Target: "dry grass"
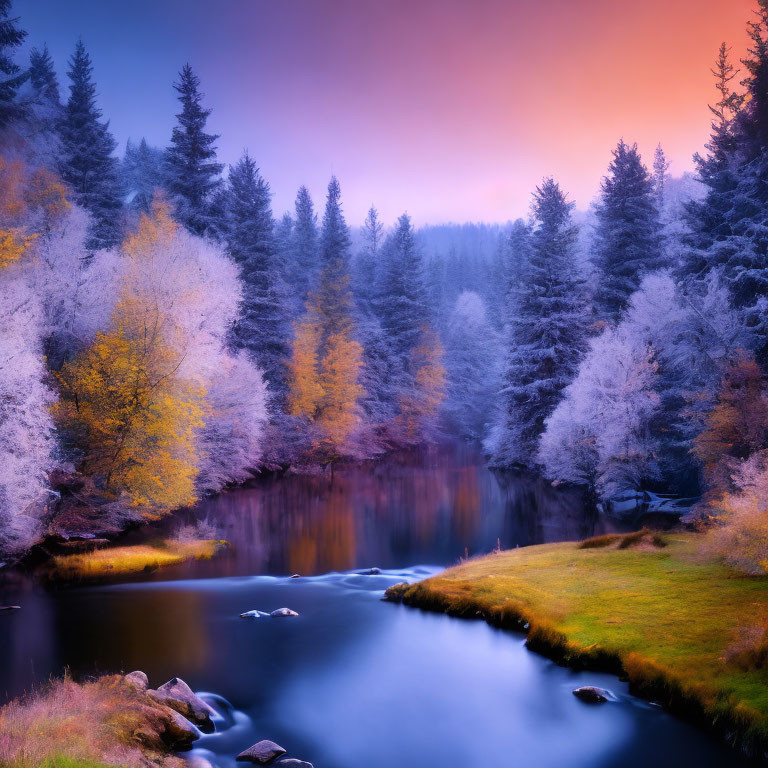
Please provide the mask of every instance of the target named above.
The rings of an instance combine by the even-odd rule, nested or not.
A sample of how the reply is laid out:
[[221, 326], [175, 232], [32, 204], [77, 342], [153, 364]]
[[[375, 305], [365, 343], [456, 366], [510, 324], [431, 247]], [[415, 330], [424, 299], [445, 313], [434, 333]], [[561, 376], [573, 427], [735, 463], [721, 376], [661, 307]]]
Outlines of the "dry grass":
[[222, 548], [226, 546], [226, 542], [221, 540], [209, 540], [181, 541], [168, 539], [145, 544], [101, 549], [86, 553], [58, 556], [52, 560], [52, 573], [56, 578], [73, 579], [95, 579], [111, 576], [128, 575], [181, 563], [193, 559], [210, 559]]
[[481, 616], [498, 626], [529, 627], [528, 645], [566, 664], [603, 668], [628, 675], [633, 691], [664, 702], [671, 708], [733, 734], [738, 733], [743, 745], [765, 748], [768, 744], [768, 674], [764, 668], [744, 668], [743, 656], [738, 660], [728, 653], [738, 626], [758, 625], [768, 613], [768, 578], [743, 577], [716, 562], [702, 560], [698, 555], [698, 534], [666, 534], [661, 549], [648, 532], [621, 546], [626, 537], [600, 537], [599, 543], [585, 546], [571, 543], [527, 547], [473, 560], [416, 585], [397, 587], [391, 597], [422, 607], [468, 617]]
[[0, 764], [6, 768], [100, 768], [105, 765], [123, 768], [145, 768], [150, 760], [163, 768], [181, 768], [184, 762], [170, 755], [163, 741], [167, 718], [166, 709], [151, 702], [146, 695], [123, 682], [120, 676], [114, 675], [80, 685], [68, 678], [53, 682], [45, 689], [5, 705], [0, 711]]

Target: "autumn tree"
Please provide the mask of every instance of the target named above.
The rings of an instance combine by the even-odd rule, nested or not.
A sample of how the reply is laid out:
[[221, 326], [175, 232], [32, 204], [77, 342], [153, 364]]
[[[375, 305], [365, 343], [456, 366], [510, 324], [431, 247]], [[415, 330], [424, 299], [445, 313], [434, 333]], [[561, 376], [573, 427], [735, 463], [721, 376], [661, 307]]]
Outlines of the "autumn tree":
[[712, 492], [719, 493], [732, 488], [731, 475], [736, 462], [745, 460], [765, 447], [768, 436], [768, 401], [761, 371], [753, 357], [742, 351], [728, 367], [724, 375], [715, 405], [706, 419], [704, 428], [694, 441], [694, 452], [703, 465], [705, 480]]
[[313, 446], [322, 460], [332, 464], [345, 454], [349, 440], [359, 422], [359, 400], [363, 393], [359, 380], [362, 363], [362, 347], [353, 337], [352, 300], [349, 284], [349, 235], [340, 204], [340, 186], [334, 177], [329, 185], [321, 239], [322, 268], [317, 292], [310, 295], [305, 316], [296, 326], [291, 360], [289, 410], [292, 415], [302, 417], [311, 423], [317, 431]]

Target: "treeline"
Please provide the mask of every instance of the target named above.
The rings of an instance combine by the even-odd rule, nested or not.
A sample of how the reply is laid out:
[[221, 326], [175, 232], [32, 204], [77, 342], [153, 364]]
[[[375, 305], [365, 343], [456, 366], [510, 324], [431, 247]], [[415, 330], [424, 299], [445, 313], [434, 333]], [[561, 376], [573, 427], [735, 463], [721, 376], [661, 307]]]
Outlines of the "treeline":
[[715, 523], [719, 550], [743, 567], [762, 573], [768, 562], [768, 443], [765, 377], [768, 355], [768, 2], [760, 0], [755, 19], [747, 24], [751, 43], [739, 72], [723, 43], [713, 70], [719, 99], [713, 107], [712, 133], [704, 154], [694, 156], [703, 193], [692, 197], [671, 217], [667, 196], [667, 164], [660, 147], [649, 172], [635, 146], [619, 141], [596, 203], [586, 270], [578, 264], [572, 206], [554, 179], [547, 179], [534, 193], [533, 222], [517, 222], [512, 233], [513, 277], [509, 286], [500, 414], [487, 444], [496, 465], [538, 468], [555, 481], [587, 485], [605, 500], [624, 490], [652, 489], [704, 496], [696, 511], [701, 519]]
[[14, 60], [25, 35], [7, 0], [0, 2], [0, 334], [0, 550], [23, 549], [52, 526], [63, 505], [60, 495], [96, 500], [88, 511], [94, 529], [117, 528], [126, 521], [192, 503], [201, 495], [247, 479], [264, 466], [327, 466], [343, 459], [361, 459], [435, 439], [445, 387], [444, 350], [435, 324], [422, 257], [410, 219], [405, 213], [388, 232], [371, 207], [355, 254], [343, 212], [340, 183], [332, 177], [321, 215], [305, 187], [298, 189], [294, 212], [275, 222], [269, 185], [248, 153], [224, 173], [198, 78], [187, 64], [174, 85], [180, 106], [167, 149], [129, 142], [122, 160], [115, 157], [116, 143], [99, 108], [89, 55], [80, 41], [69, 61], [66, 98], [47, 49], [33, 49], [27, 65]]

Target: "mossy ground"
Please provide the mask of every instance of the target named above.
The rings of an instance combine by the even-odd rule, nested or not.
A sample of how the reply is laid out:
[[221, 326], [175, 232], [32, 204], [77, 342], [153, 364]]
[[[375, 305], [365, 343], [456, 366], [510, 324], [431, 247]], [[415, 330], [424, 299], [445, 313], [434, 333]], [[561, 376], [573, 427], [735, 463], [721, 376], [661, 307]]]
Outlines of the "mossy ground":
[[227, 543], [220, 540], [179, 541], [164, 539], [145, 544], [99, 549], [87, 553], [58, 556], [53, 559], [51, 566], [51, 573], [55, 578], [84, 580], [133, 574], [180, 563], [193, 559], [210, 559]]
[[729, 652], [742, 628], [765, 623], [768, 612], [768, 578], [744, 577], [697, 554], [697, 534], [666, 534], [663, 542], [647, 537], [622, 548], [620, 537], [587, 548], [571, 542], [521, 548], [471, 560], [416, 585], [394, 587], [388, 597], [425, 608], [463, 616], [481, 616], [495, 624], [512, 627], [529, 625], [529, 646], [564, 663], [605, 668], [627, 676], [633, 690], [717, 727], [722, 734], [753, 752], [765, 753], [768, 742], [768, 669], [740, 667], [729, 661]]

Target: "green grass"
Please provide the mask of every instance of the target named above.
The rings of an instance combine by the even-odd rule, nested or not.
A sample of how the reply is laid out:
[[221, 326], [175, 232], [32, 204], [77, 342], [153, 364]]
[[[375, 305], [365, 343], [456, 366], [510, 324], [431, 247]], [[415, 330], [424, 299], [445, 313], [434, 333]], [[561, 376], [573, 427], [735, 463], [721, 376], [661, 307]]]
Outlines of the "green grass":
[[529, 646], [567, 664], [608, 669], [628, 677], [633, 691], [660, 701], [676, 711], [712, 725], [747, 748], [758, 751], [768, 746], [768, 672], [764, 669], [747, 669], [728, 661], [728, 653], [741, 628], [764, 624], [768, 613], [768, 578], [742, 577], [721, 565], [698, 557], [696, 534], [670, 534], [659, 540], [648, 534], [627, 542], [620, 536], [585, 547], [572, 543], [541, 545], [494, 554], [462, 564], [413, 586], [396, 585], [389, 598], [459, 616], [481, 616], [500, 626], [523, 627], [529, 623]]
[[51, 566], [51, 573], [55, 578], [68, 579], [95, 579], [113, 576], [127, 575], [181, 563], [193, 559], [210, 559], [222, 548], [226, 546], [226, 542], [219, 540], [199, 540], [182, 542], [170, 539], [166, 539], [138, 545], [98, 549], [87, 553], [58, 556], [53, 559]]

